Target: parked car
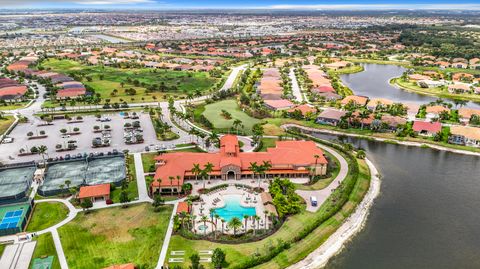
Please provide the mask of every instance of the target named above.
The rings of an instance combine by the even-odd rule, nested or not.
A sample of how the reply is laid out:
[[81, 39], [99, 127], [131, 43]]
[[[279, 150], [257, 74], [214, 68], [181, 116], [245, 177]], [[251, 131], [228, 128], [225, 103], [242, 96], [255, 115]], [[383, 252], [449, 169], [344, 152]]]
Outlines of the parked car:
[[150, 151], [150, 147], [149, 146], [145, 146], [145, 151], [148, 151], [146, 152]]
[[66, 154], [65, 156], [65, 160], [69, 160], [71, 158], [70, 154]]
[[14, 138], [10, 137], [5, 137], [2, 142], [2, 143], [6, 144], [4, 143], [13, 143], [14, 142]]
[[311, 205], [315, 207], [317, 206], [317, 198], [315, 196], [311, 196], [310, 199]]

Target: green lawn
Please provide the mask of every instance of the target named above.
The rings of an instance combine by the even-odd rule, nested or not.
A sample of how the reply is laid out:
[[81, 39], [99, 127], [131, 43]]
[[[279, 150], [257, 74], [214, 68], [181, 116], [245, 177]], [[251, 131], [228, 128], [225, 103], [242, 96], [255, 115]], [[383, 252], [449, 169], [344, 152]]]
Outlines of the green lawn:
[[163, 206], [160, 212], [154, 212], [151, 204], [139, 204], [123, 208], [119, 207], [92, 211], [87, 214], [81, 213], [71, 222], [59, 229], [62, 244], [70, 268], [75, 269], [103, 268], [115, 264], [120, 264], [132, 262], [139, 268], [151, 269], [156, 267], [157, 262], [172, 210], [172, 206]]
[[[242, 121], [244, 128], [239, 128], [240, 131], [244, 131], [245, 133], [250, 134], [253, 125], [261, 121], [251, 117], [244, 112], [239, 109], [237, 104], [235, 100], [230, 99], [206, 105], [203, 114], [210, 122], [214, 125], [215, 129], [226, 130], [230, 129], [233, 125], [234, 120], [238, 119]], [[227, 119], [222, 116], [222, 110], [228, 111], [231, 115], [231, 119]]]
[[[276, 233], [269, 237], [260, 241], [242, 244], [223, 244], [200, 240], [189, 240], [177, 235], [172, 236], [169, 248], [168, 253], [173, 250], [182, 250], [186, 251], [185, 257], [187, 261], [184, 265], [189, 265], [188, 258], [191, 254], [200, 250], [212, 250], [218, 247], [226, 252], [226, 260], [229, 265], [228, 268], [243, 268], [256, 252], [263, 255], [269, 252], [270, 247], [277, 245], [279, 241], [290, 242], [306, 227], [313, 226], [318, 219], [323, 219], [328, 213], [335, 201], [329, 198], [320, 208], [317, 212], [313, 213], [304, 210], [300, 213], [289, 217], [287, 220]], [[352, 213], [354, 209], [368, 189], [370, 177], [368, 168], [364, 161], [358, 161], [361, 167], [359, 176], [348, 200], [339, 212], [325, 221], [302, 240], [296, 243], [292, 243], [290, 248], [282, 252], [271, 261], [256, 267], [265, 268], [284, 268], [293, 263], [302, 259], [311, 252], [318, 247], [338, 228], [348, 215]], [[344, 182], [355, 180], [352, 174], [349, 174]], [[211, 264], [204, 264], [208, 268], [213, 268]]]
[[4, 117], [0, 118], [0, 135], [4, 133], [10, 126], [11, 125], [12, 125], [15, 120], [13, 116], [2, 116]]
[[256, 151], [261, 152], [266, 152], [267, 150], [267, 148], [271, 148], [275, 147], [276, 143], [276, 141], [279, 139], [273, 138], [262, 138], [261, 141], [261, 147]]
[[7, 245], [5, 244], [0, 244], [0, 257], [1, 257]]
[[339, 161], [336, 157], [329, 153], [325, 151], [324, 150], [324, 155], [327, 156], [330, 161], [331, 162], [335, 163], [334, 168], [329, 171], [330, 175], [327, 177], [319, 180], [313, 184], [311, 185], [296, 184], [297, 189], [304, 190], [318, 190], [326, 188], [338, 175], [340, 170], [340, 165]]
[[[165, 98], [166, 94], [172, 94], [179, 97], [195, 91], [205, 92], [211, 88], [219, 79], [211, 77], [208, 72], [198, 72], [180, 71], [151, 69], [147, 68], [125, 69], [110, 67], [104, 67], [99, 65], [93, 66], [87, 66], [75, 61], [62, 59], [55, 59], [51, 58], [43, 62], [40, 66], [60, 73], [82, 75], [84, 78], [81, 82], [93, 88], [95, 92], [100, 94], [103, 99], [110, 99], [111, 103], [124, 101], [129, 102], [145, 102], [159, 100]], [[150, 85], [161, 85], [162, 83], [166, 87], [164, 91], [156, 90], [150, 93], [146, 92], [146, 87]], [[126, 94], [125, 90], [133, 87], [137, 93], [133, 95]], [[136, 85], [132, 82], [128, 83], [127, 78], [129, 78], [133, 81], [137, 79], [140, 83]], [[115, 88], [118, 93], [112, 95]], [[91, 81], [87, 81], [87, 77], [91, 77]], [[124, 87], [121, 86], [121, 82], [125, 83]], [[143, 87], [141, 83], [147, 84]]]
[[51, 233], [47, 233], [39, 236], [34, 239], [38, 242], [37, 243], [33, 254], [31, 265], [33, 264], [33, 260], [36, 258], [42, 258], [48, 256], [54, 256], [52, 267], [51, 269], [61, 269], [60, 265], [55, 247]]
[[26, 231], [31, 232], [39, 231], [45, 229], [54, 225], [65, 219], [68, 215], [68, 208], [64, 204], [56, 202], [43, 202], [41, 203], [36, 203], [34, 209], [32, 216], [28, 224]]
[[[138, 187], [136, 179], [136, 173], [134, 159], [132, 155], [126, 155], [128, 156], [126, 160], [127, 166], [128, 174], [131, 175], [128, 187], [126, 190], [131, 201], [136, 200], [138, 197]], [[122, 191], [121, 187], [117, 187], [114, 191], [111, 192], [110, 196], [111, 200], [115, 203], [119, 203], [120, 201], [120, 195]]]
[[24, 101], [24, 102], [13, 103], [11, 104], [7, 103], [3, 105], [0, 105], [0, 111], [5, 111], [17, 109], [22, 108], [27, 104], [28, 104], [28, 101]]

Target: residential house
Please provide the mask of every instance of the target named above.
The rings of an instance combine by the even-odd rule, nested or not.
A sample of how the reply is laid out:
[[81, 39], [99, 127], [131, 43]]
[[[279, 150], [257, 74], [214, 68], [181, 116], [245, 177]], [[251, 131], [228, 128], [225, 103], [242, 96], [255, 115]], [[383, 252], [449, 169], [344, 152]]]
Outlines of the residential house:
[[341, 120], [346, 114], [346, 112], [345, 111], [330, 109], [325, 109], [325, 110], [321, 112], [318, 116], [316, 120], [317, 123], [322, 124], [337, 126], [338, 124]]
[[450, 129], [450, 134], [451, 134], [448, 141], [452, 144], [464, 145], [474, 147], [480, 147], [480, 128], [467, 126], [451, 126]]
[[451, 93], [456, 93], [454, 94], [463, 93], [467, 93], [471, 91], [471, 89], [469, 85], [467, 84], [461, 83], [457, 83], [448, 86], [448, 91]]
[[440, 122], [432, 122], [418, 121], [414, 121], [412, 128], [415, 133], [419, 135], [426, 136], [430, 137], [435, 135], [442, 130], [442, 126]]
[[366, 105], [368, 101], [368, 97], [363, 96], [349, 95], [351, 96], [347, 96], [341, 101], [341, 105], [344, 106], [350, 103], [352, 103], [357, 106], [362, 106], [362, 107]]
[[427, 106], [426, 109], [426, 119], [431, 121], [432, 120], [440, 117], [440, 116], [443, 112], [447, 112], [450, 113], [450, 109], [443, 106], [437, 105], [433, 105], [435, 106]]
[[376, 107], [386, 107], [393, 104], [394, 102], [391, 100], [384, 98], [373, 98], [372, 100], [371, 98], [367, 104], [367, 108], [370, 110], [374, 111], [378, 108]]
[[467, 124], [469, 123], [472, 116], [475, 115], [480, 116], [480, 110], [476, 109], [468, 108], [460, 108], [458, 109], [459, 121], [463, 124]]

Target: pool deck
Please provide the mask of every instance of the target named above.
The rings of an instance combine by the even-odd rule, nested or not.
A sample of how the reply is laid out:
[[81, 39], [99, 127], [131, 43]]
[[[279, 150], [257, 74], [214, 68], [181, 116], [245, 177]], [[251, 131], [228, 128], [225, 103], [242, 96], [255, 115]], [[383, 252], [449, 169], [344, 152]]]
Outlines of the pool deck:
[[[205, 215], [209, 217], [209, 221], [204, 224], [207, 226], [207, 233], [211, 233], [214, 226], [215, 220], [214, 218], [213, 223], [210, 222], [210, 209], [221, 208], [225, 206], [224, 196], [237, 195], [241, 196], [240, 205], [244, 207], [254, 207], [256, 211], [256, 215], [261, 218], [260, 225], [256, 225], [257, 228], [263, 228], [265, 223], [264, 214], [264, 206], [258, 193], [250, 192], [242, 188], [238, 188], [233, 184], [246, 184], [242, 181], [232, 181], [231, 182], [227, 181], [221, 181], [221, 184], [230, 183], [228, 187], [211, 192], [211, 193], [202, 195], [203, 202], [195, 202], [192, 206], [192, 213], [197, 216], [195, 228], [194, 232], [202, 234], [205, 231], [199, 230], [199, 226], [203, 226], [203, 223], [200, 218]], [[228, 233], [233, 234], [233, 230], [227, 227], [227, 221], [224, 224], [224, 233]], [[239, 218], [242, 223], [242, 228], [236, 231], [240, 233], [245, 231], [243, 225], [245, 222], [243, 216]], [[249, 218], [247, 229], [253, 229], [253, 223]], [[222, 229], [220, 220], [217, 220], [217, 231], [221, 231]]]

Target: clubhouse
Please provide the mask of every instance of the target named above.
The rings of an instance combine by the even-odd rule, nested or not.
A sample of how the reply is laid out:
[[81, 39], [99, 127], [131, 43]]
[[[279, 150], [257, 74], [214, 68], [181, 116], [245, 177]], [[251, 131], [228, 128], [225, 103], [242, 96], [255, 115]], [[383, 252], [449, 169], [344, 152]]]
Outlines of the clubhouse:
[[199, 178], [192, 170], [195, 164], [199, 164], [202, 170], [207, 163], [213, 164], [213, 168], [209, 178], [212, 180], [232, 180], [253, 179], [257, 177], [250, 168], [252, 163], [256, 163], [261, 166], [264, 162], [269, 162], [271, 167], [265, 174], [267, 178], [281, 177], [286, 178], [293, 178], [308, 177], [311, 175], [325, 175], [327, 171], [327, 166], [328, 162], [324, 155], [322, 150], [312, 141], [277, 141], [275, 148], [268, 148], [266, 152], [240, 152], [238, 138], [234, 135], [226, 135], [221, 137], [220, 142], [220, 152], [214, 153], [202, 153], [184, 152], [166, 153], [155, 158], [156, 164], [156, 172], [153, 181], [150, 186], [150, 193], [165, 192], [180, 192], [185, 179], [186, 180], [194, 180]]

